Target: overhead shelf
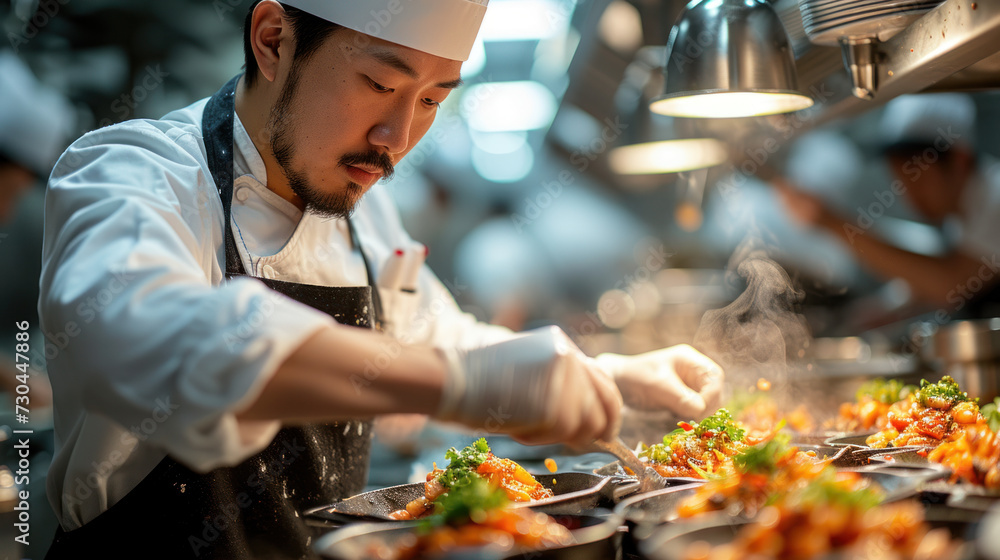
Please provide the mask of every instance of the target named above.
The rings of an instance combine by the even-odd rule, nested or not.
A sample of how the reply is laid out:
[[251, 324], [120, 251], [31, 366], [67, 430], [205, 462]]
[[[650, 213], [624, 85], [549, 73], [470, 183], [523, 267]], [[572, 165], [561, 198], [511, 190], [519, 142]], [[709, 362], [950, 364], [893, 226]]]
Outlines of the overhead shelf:
[[[852, 59], [849, 47], [845, 47], [844, 64], [839, 76], [826, 76], [814, 83], [799, 83], [802, 90], [832, 80], [838, 82], [849, 75], [864, 76], [866, 68], [856, 68], [851, 73], [850, 64], [872, 63], [870, 84], [855, 83], [854, 88], [870, 89], [871, 99], [861, 99], [841, 90], [824, 102], [812, 124], [818, 125], [840, 118], [854, 116], [879, 106], [900, 95], [928, 90], [941, 91], [969, 91], [1000, 87], [1000, 67], [997, 56], [1000, 51], [1000, 2], [993, 0], [947, 0], [885, 42], [873, 42], [853, 52], [856, 56]], [[834, 48], [814, 47], [825, 58], [832, 57]], [[797, 59], [797, 66], [816, 64], [808, 56]]]

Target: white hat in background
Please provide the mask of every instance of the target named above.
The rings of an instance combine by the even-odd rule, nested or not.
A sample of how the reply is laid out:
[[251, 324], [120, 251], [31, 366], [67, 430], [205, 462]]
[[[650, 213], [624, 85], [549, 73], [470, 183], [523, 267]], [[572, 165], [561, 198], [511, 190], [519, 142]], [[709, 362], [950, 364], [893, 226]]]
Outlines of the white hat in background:
[[61, 94], [39, 83], [28, 67], [12, 52], [4, 50], [0, 52], [0, 154], [27, 168], [43, 178], [47, 178], [55, 161], [62, 151], [75, 122], [75, 114], [69, 103]]
[[444, 58], [461, 61], [467, 60], [486, 12], [488, 0], [281, 0], [285, 4], [326, 20], [368, 35]]
[[917, 94], [900, 96], [887, 104], [880, 121], [881, 144], [885, 148], [906, 144], [932, 146], [944, 139], [949, 145], [958, 144], [968, 147], [974, 145], [976, 109], [974, 101], [966, 95], [958, 93], [938, 93], [934, 94]]
[[864, 162], [861, 154], [856, 145], [842, 134], [828, 130], [816, 130], [801, 136], [790, 149], [786, 166], [786, 174], [794, 183], [811, 192], [824, 192], [832, 194], [840, 193], [854, 185]]

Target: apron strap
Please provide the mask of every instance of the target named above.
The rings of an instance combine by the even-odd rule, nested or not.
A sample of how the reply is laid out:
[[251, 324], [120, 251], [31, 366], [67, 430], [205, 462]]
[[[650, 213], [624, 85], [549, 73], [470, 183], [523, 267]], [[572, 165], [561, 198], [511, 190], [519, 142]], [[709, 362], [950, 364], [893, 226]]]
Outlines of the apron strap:
[[[223, 86], [206, 104], [203, 115], [203, 128], [208, 163], [221, 200], [224, 212], [224, 241], [226, 261], [226, 277], [239, 276], [248, 276], [240, 257], [232, 230], [233, 166], [235, 102], [235, 90], [242, 74], [238, 74]], [[351, 245], [359, 250], [365, 267], [368, 284], [371, 288], [376, 330], [381, 331], [383, 313], [379, 292], [375, 282], [375, 272], [367, 255], [359, 241], [353, 221], [347, 218]]]
[[371, 288], [371, 295], [375, 322], [374, 329], [380, 332], [383, 332], [383, 311], [381, 301], [380, 293], [375, 283], [375, 273], [367, 256], [358, 238], [354, 222], [348, 219], [348, 229], [352, 246], [357, 247], [361, 255], [365, 267], [368, 284]]
[[208, 163], [224, 209], [224, 227], [226, 266], [226, 276], [239, 275], [247, 275], [237, 249], [231, 226], [231, 215], [233, 192], [233, 133], [235, 109], [234, 99], [236, 86], [241, 75], [237, 75], [224, 85], [208, 102], [203, 112], [203, 126]]

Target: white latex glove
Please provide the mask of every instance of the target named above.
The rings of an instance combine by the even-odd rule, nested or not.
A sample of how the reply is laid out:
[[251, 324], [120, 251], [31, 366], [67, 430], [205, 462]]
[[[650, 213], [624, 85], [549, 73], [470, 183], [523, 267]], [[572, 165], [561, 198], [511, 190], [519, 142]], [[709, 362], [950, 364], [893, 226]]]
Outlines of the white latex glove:
[[475, 429], [509, 434], [521, 443], [534, 444], [562, 442], [578, 445], [590, 444], [594, 439], [615, 437], [619, 428], [622, 403], [621, 396], [610, 376], [601, 370], [596, 361], [584, 355], [562, 331], [554, 326], [527, 332], [518, 338], [470, 350], [442, 350], [448, 364], [441, 404], [436, 417], [441, 420], [459, 422]]
[[724, 377], [721, 367], [712, 360], [689, 345], [684, 344], [633, 356], [627, 356], [608, 353], [597, 356], [598, 363], [612, 375], [627, 405], [637, 410], [649, 411], [669, 410], [681, 418], [697, 419], [714, 412], [720, 404]]

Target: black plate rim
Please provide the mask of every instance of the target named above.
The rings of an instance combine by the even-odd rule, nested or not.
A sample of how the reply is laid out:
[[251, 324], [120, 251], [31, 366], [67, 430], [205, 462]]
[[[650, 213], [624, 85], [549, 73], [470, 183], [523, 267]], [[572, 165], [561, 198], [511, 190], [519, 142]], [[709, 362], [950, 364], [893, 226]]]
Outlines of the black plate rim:
[[[330, 547], [348, 539], [379, 533], [395, 532], [415, 528], [419, 522], [415, 520], [407, 521], [373, 522], [353, 523], [321, 535], [313, 544], [311, 549], [322, 558], [342, 558], [326, 553]], [[576, 515], [560, 515], [555, 517], [576, 517], [601, 519], [598, 524], [571, 530], [576, 541], [572, 546], [585, 545], [612, 538], [616, 535], [622, 522], [621, 517], [612, 510], [604, 508], [598, 508]], [[506, 558], [513, 554], [523, 557], [559, 549], [538, 549], [524, 548], [513, 550], [504, 550], [488, 547], [479, 547], [483, 553], [495, 554], [497, 558]], [[493, 557], [482, 554], [483, 557]]]
[[[348, 497], [334, 503], [312, 508], [305, 511], [304, 515], [321, 519], [325, 521], [331, 521], [343, 523], [368, 522], [388, 523], [395, 521], [379, 515], [359, 514], [337, 510], [337, 505], [349, 500], [357, 500], [362, 499], [366, 496], [375, 496], [412, 489], [425, 483], [407, 483], [368, 491]], [[594, 473], [568, 471], [563, 473], [532, 474], [539, 481], [564, 475], [593, 477], [593, 485], [585, 489], [573, 491], [536, 501], [516, 503], [512, 507], [546, 507], [560, 504], [602, 492], [608, 484], [620, 480], [620, 477], [598, 475]]]

